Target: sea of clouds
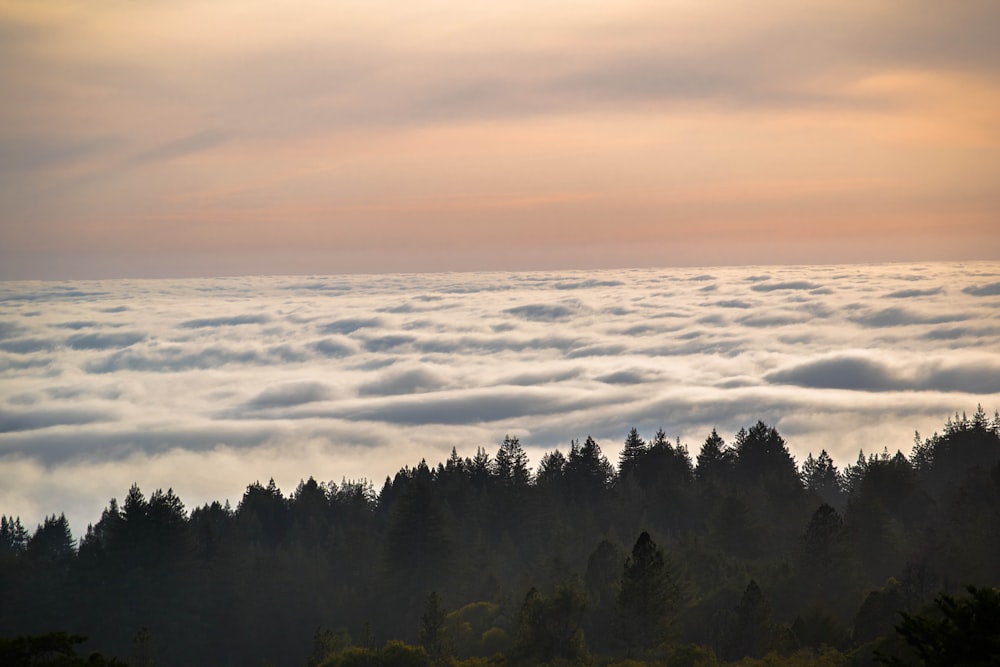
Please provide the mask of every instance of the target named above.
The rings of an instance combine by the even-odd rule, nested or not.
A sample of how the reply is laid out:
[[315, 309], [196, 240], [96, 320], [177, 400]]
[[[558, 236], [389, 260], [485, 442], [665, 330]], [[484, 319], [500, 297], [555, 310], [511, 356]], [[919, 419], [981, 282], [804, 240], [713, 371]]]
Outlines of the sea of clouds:
[[248, 483], [273, 477], [286, 492], [310, 475], [322, 480], [369, 478], [378, 488], [385, 476], [425, 458], [431, 465], [447, 458], [452, 448], [469, 457], [481, 445], [493, 454], [506, 433], [520, 437], [535, 465], [543, 453], [590, 434], [614, 461], [630, 426], [649, 438], [659, 427], [696, 453], [713, 426], [725, 439], [759, 419], [777, 426], [798, 461], [825, 448], [842, 468], [864, 451], [910, 451], [915, 429], [928, 436], [956, 411], [1000, 408], [1000, 263], [971, 263], [436, 274], [0, 283], [0, 513], [19, 516], [32, 528], [44, 515], [66, 511], [77, 536], [135, 481], [146, 491], [172, 486], [190, 508], [214, 499], [238, 501]]

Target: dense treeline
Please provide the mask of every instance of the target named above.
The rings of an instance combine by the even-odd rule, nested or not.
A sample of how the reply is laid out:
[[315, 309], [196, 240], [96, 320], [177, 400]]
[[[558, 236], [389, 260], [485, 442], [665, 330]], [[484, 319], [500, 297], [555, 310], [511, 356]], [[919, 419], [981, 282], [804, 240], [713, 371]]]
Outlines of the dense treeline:
[[377, 491], [369, 482], [302, 482], [288, 497], [272, 483], [250, 485], [236, 508], [216, 502], [188, 511], [171, 489], [145, 494], [134, 485], [120, 504], [114, 499], [76, 545], [64, 516], [49, 516], [31, 535], [17, 518], [0, 522], [0, 636], [42, 636], [57, 629], [89, 637], [88, 646], [138, 665], [338, 665], [371, 664], [594, 662], [656, 659], [679, 665], [709, 665], [779, 654], [790, 664], [872, 664], [874, 651], [906, 660], [905, 638], [892, 632], [904, 612], [912, 619], [971, 584], [988, 597], [1000, 581], [1000, 415], [989, 419], [980, 407], [973, 416], [950, 419], [942, 433], [916, 442], [909, 457], [899, 452], [864, 455], [840, 470], [824, 451], [797, 466], [779, 432], [760, 421], [726, 442], [713, 430], [693, 459], [686, 447], [659, 432], [647, 443], [633, 428], [613, 466], [593, 438], [545, 455], [533, 472], [519, 441], [508, 436], [494, 455], [481, 448], [473, 456], [401, 469]]

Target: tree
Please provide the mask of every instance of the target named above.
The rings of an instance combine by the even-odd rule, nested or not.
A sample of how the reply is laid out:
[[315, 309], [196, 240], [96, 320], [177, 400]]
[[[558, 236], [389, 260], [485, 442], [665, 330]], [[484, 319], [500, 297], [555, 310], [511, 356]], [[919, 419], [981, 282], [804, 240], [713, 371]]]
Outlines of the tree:
[[63, 513], [58, 518], [54, 514], [50, 517], [46, 517], [43, 522], [27, 542], [26, 551], [28, 558], [35, 562], [50, 564], [66, 564], [76, 555], [75, 543], [72, 537], [67, 519]]
[[629, 656], [656, 647], [669, 638], [672, 623], [677, 613], [679, 591], [668, 561], [661, 548], [653, 541], [648, 532], [643, 531], [637, 540], [624, 566], [618, 598], [618, 608], [622, 634]]
[[125, 663], [112, 658], [106, 658], [97, 653], [93, 653], [85, 660], [77, 655], [76, 646], [86, 641], [86, 637], [59, 632], [53, 632], [44, 635], [36, 636], [19, 636], [12, 639], [0, 639], [0, 663], [6, 667], [33, 667], [37, 665], [50, 665], [54, 667], [126, 667]]
[[799, 565], [802, 590], [814, 599], [823, 600], [830, 608], [843, 613], [857, 603], [853, 601], [851, 582], [853, 563], [846, 531], [843, 521], [835, 509], [824, 502], [813, 514], [802, 538]]
[[906, 660], [898, 656], [876, 655], [880, 662], [897, 667], [920, 665], [924, 667], [969, 667], [984, 666], [995, 667], [1000, 664], [1000, 588], [979, 588], [968, 586], [969, 597], [956, 598], [946, 594], [939, 595], [928, 613], [921, 615], [901, 613], [902, 621], [896, 626], [896, 630], [916, 653], [919, 661]]
[[728, 478], [733, 465], [734, 459], [732, 450], [728, 449], [724, 441], [713, 428], [702, 447], [697, 459], [696, 476], [699, 481], [720, 481]]
[[760, 658], [774, 645], [775, 629], [770, 619], [770, 611], [762, 592], [755, 580], [751, 580], [743, 594], [737, 607], [721, 618], [717, 630], [720, 636], [721, 656], [728, 660], [734, 660], [744, 657]]
[[533, 587], [528, 592], [517, 615], [514, 656], [528, 664], [540, 664], [556, 658], [574, 659], [584, 656], [586, 649], [580, 625], [586, 610], [586, 596], [575, 582], [568, 582], [557, 587], [549, 597], [545, 597]]
[[612, 481], [614, 474], [613, 468], [601, 451], [600, 447], [592, 437], [588, 436], [584, 444], [580, 447], [573, 441], [566, 466], [566, 474], [572, 490], [580, 497], [592, 500], [596, 500]]
[[743, 480], [756, 482], [766, 480], [769, 490], [776, 486], [781, 487], [798, 488], [800, 484], [799, 476], [794, 461], [783, 439], [774, 427], [768, 425], [759, 420], [749, 431], [741, 430], [736, 439], [736, 452], [735, 471]]
[[643, 457], [648, 451], [646, 443], [639, 435], [637, 429], [633, 427], [629, 432], [625, 440], [623, 449], [619, 457], [619, 473], [623, 476], [629, 476], [634, 475]]
[[528, 456], [520, 444], [518, 438], [507, 435], [502, 442], [494, 460], [494, 470], [502, 486], [507, 488], [522, 489], [528, 486], [530, 479], [530, 473], [528, 469]]
[[24, 552], [27, 546], [28, 536], [27, 530], [23, 526], [21, 522], [20, 517], [8, 519], [6, 515], [0, 516], [0, 558], [18, 556]]
[[446, 626], [447, 612], [441, 603], [436, 591], [432, 591], [427, 597], [424, 606], [424, 611], [421, 617], [421, 626], [419, 635], [420, 643], [434, 660], [442, 660], [447, 654], [447, 647]]
[[829, 454], [823, 449], [818, 457], [814, 458], [811, 452], [803, 463], [800, 475], [805, 488], [809, 491], [814, 493], [821, 498], [823, 502], [835, 507], [842, 507], [843, 496], [840, 475]]
[[557, 449], [552, 452], [544, 454], [540, 461], [536, 481], [541, 486], [556, 483], [563, 478], [567, 463], [565, 455]]

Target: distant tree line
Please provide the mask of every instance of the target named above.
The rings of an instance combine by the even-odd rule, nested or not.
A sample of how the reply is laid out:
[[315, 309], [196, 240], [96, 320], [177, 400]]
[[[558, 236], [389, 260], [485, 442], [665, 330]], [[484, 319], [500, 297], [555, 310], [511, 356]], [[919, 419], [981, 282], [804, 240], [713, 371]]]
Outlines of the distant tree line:
[[[797, 465], [780, 433], [762, 421], [739, 431], [729, 443], [712, 430], [693, 459], [686, 447], [660, 430], [648, 441], [632, 428], [613, 466], [592, 437], [544, 455], [533, 472], [519, 439], [507, 436], [493, 455], [479, 447], [473, 456], [402, 468], [377, 489], [367, 481], [318, 482], [310, 477], [287, 496], [272, 482], [250, 484], [236, 508], [215, 501], [189, 511], [171, 489], [146, 495], [134, 484], [120, 504], [115, 498], [77, 544], [64, 516], [50, 516], [30, 534], [18, 518], [0, 517], [0, 638], [0, 657], [54, 644], [68, 663], [35, 661], [23, 664], [85, 664], [74, 652], [86, 636], [96, 664], [168, 665], [454, 665], [619, 664], [714, 665], [727, 663], [827, 665], [942, 664], [958, 655], [933, 651], [997, 647], [999, 629], [975, 626], [1000, 606], [1000, 416], [988, 417], [980, 406], [971, 418], [958, 415], [930, 438], [915, 437], [911, 453], [871, 453], [840, 469], [824, 450]], [[947, 638], [955, 627], [968, 627], [965, 642]]]

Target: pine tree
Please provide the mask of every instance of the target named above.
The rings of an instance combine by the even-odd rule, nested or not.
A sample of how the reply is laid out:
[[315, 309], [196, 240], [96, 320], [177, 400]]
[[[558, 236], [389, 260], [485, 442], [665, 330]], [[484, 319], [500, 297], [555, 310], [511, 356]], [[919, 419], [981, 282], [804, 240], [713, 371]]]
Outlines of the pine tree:
[[838, 507], [841, 503], [842, 495], [841, 480], [839, 472], [824, 448], [818, 457], [814, 458], [811, 452], [803, 463], [800, 475], [806, 489], [818, 495], [825, 502]]
[[662, 549], [653, 541], [648, 532], [643, 532], [637, 540], [624, 566], [619, 594], [617, 598], [621, 633], [630, 656], [656, 647], [669, 638], [672, 622], [676, 615], [679, 598], [679, 590], [667, 559]]
[[494, 460], [493, 466], [497, 477], [502, 485], [509, 488], [526, 488], [530, 481], [530, 473], [528, 469], [528, 456], [520, 444], [518, 438], [507, 435], [501, 444]]
[[728, 478], [732, 467], [734, 458], [731, 450], [727, 448], [726, 444], [714, 427], [703, 445], [697, 459], [697, 465], [695, 472], [697, 479], [701, 481], [718, 481]]
[[421, 626], [419, 635], [420, 643], [431, 657], [437, 660], [443, 659], [447, 654], [446, 620], [447, 612], [441, 603], [436, 591], [432, 591], [426, 598], [424, 609], [421, 619]]
[[639, 436], [637, 429], [633, 427], [629, 432], [624, 443], [624, 447], [619, 458], [619, 473], [623, 476], [632, 476], [636, 471], [642, 458], [647, 452], [647, 446], [643, 439]]

